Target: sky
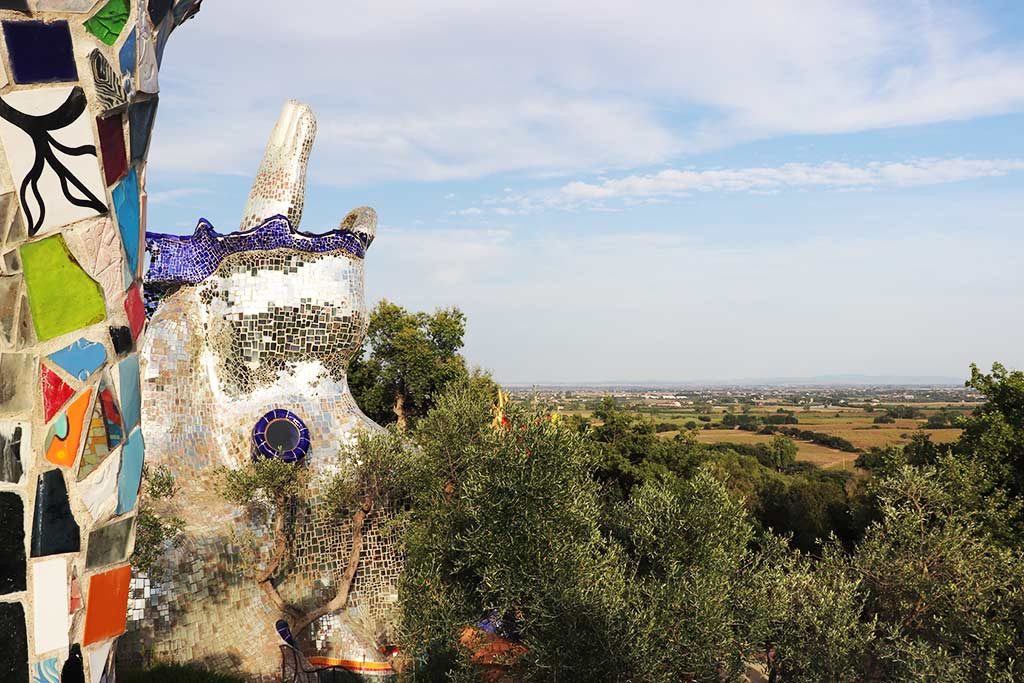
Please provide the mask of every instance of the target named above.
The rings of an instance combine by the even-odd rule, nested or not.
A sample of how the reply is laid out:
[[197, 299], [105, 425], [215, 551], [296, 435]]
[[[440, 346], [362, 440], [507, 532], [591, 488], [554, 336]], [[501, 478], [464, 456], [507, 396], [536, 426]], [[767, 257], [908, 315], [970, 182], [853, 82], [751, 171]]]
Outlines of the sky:
[[150, 231], [190, 233], [201, 215], [223, 232], [236, 229], [268, 136], [286, 99], [308, 102], [320, 126], [310, 163], [303, 231], [329, 231], [355, 206], [372, 205], [379, 215], [378, 235], [365, 260], [369, 301], [385, 298], [416, 311], [456, 305], [468, 316], [465, 354], [503, 382], [699, 381], [835, 375], [966, 377], [970, 362], [1024, 367], [1024, 8], [1020, 0], [960, 1], [733, 0], [608, 3], [591, 0], [432, 0], [427, 3], [326, 1], [206, 0], [199, 15], [175, 33], [163, 58], [160, 106], [147, 175]]

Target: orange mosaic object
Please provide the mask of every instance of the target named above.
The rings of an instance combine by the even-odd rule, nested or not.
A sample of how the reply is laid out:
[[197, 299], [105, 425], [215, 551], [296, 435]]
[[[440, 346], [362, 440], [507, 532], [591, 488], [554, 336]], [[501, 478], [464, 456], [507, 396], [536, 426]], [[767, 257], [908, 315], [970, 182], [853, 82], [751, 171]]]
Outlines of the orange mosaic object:
[[72, 402], [66, 411], [66, 433], [62, 436], [55, 431], [46, 447], [46, 459], [53, 464], [65, 467], [71, 467], [75, 461], [82, 435], [86, 417], [90, 404], [92, 389], [86, 389], [84, 393]]
[[83, 645], [87, 646], [96, 642], [120, 635], [125, 631], [127, 615], [127, 606], [131, 573], [131, 567], [127, 565], [99, 574], [93, 575], [89, 580]]

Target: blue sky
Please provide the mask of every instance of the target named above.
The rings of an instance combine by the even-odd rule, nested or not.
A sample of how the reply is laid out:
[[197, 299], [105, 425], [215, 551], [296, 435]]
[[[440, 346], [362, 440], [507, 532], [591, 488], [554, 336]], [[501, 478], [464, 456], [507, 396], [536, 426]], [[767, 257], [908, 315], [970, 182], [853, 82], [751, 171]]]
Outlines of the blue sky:
[[378, 237], [367, 257], [367, 292], [418, 310], [458, 304], [469, 316], [466, 355], [505, 382], [648, 380], [689, 381], [838, 374], [964, 376], [970, 362], [1024, 365], [1024, 3], [1016, 2], [844, 2], [838, 0], [596, 3], [579, 1], [372, 3], [309, 0], [299, 13], [269, 0], [207, 0], [199, 16], [174, 35], [163, 63], [161, 103], [149, 166], [150, 230], [190, 232], [201, 215], [224, 231], [236, 228], [268, 135], [286, 98], [310, 102], [319, 120], [302, 228], [329, 230], [354, 206], [372, 205], [381, 217]]

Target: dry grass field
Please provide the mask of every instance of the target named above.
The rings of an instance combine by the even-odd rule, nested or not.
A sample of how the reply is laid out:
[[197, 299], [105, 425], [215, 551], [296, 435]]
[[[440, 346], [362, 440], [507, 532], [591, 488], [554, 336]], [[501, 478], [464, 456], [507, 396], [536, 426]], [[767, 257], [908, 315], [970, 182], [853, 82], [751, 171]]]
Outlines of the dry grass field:
[[[796, 409], [792, 406], [762, 405], [751, 408], [749, 414], [763, 417], [775, 414], [781, 410], [791, 411], [799, 422], [795, 425], [787, 425], [798, 429], [824, 433], [845, 439], [858, 449], [883, 448], [890, 445], [905, 445], [918, 430], [929, 434], [933, 441], [944, 444], [954, 441], [960, 436], [960, 429], [922, 429], [927, 417], [943, 409], [949, 408], [948, 404], [932, 404], [918, 403], [913, 406], [924, 413], [921, 419], [898, 419], [892, 424], [875, 424], [874, 419], [885, 412], [881, 410], [868, 412], [863, 409], [842, 406], [808, 410]], [[765, 443], [771, 440], [770, 436], [737, 429], [702, 429], [706, 423], [695, 410], [684, 408], [651, 410], [638, 406], [635, 411], [657, 424], [670, 423], [680, 428], [691, 422], [698, 426], [697, 439], [704, 443]], [[857, 455], [798, 440], [799, 449], [797, 459], [815, 464], [822, 467], [852, 469]], [[720, 406], [703, 416], [718, 424], [727, 411]], [[671, 438], [680, 433], [678, 429], [658, 433], [663, 438]], [[590, 411], [572, 410], [565, 412], [592, 418]]]

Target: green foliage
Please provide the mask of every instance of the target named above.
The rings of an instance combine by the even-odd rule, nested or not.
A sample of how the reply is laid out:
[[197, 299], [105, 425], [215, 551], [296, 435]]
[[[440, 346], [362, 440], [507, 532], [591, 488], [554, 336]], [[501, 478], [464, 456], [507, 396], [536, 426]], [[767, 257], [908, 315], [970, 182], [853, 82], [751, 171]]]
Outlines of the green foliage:
[[215, 472], [216, 486], [217, 492], [227, 500], [240, 505], [245, 505], [259, 500], [277, 503], [294, 498], [300, 493], [308, 476], [308, 470], [300, 463], [289, 463], [277, 458], [259, 458], [238, 469], [218, 468]]
[[348, 377], [350, 387], [359, 406], [372, 419], [381, 424], [413, 422], [426, 414], [439, 394], [449, 382], [466, 377], [468, 373], [461, 351], [465, 329], [465, 315], [456, 308], [440, 309], [431, 314], [421, 312], [411, 313], [399, 306], [384, 300], [372, 311], [364, 346], [350, 364]]
[[158, 514], [148, 505], [143, 504], [139, 509], [136, 519], [134, 552], [131, 561], [134, 567], [143, 571], [149, 571], [170, 546], [177, 546], [180, 541], [180, 537], [185, 525], [183, 520], [177, 517], [165, 518]]
[[516, 680], [613, 680], [621, 669], [622, 601], [626, 581], [623, 558], [600, 532], [598, 488], [590, 476], [593, 456], [576, 430], [523, 408], [509, 408], [510, 428], [492, 427], [491, 396], [466, 382], [454, 384], [419, 425], [406, 547], [406, 567], [400, 592], [404, 615], [404, 641], [408, 652], [425, 653], [432, 649], [455, 653], [454, 680], [472, 679], [472, 669], [457, 639], [462, 630], [491, 612], [514, 616], [528, 651], [517, 667]]
[[402, 504], [408, 497], [413, 474], [408, 444], [399, 430], [393, 428], [377, 433], [365, 431], [359, 433], [355, 443], [343, 450], [341, 460], [342, 466], [339, 472], [330, 482], [324, 494], [324, 502], [332, 515], [342, 517], [352, 508], [358, 505], [384, 505], [389, 503]]
[[146, 483], [146, 492], [151, 499], [158, 500], [172, 499], [177, 491], [176, 479], [166, 465], [161, 464], [152, 470], [146, 465], [143, 466], [143, 471], [142, 475], [143, 479]]
[[877, 620], [880, 632], [873, 645], [870, 663], [874, 676], [885, 680], [914, 681], [937, 677], [952, 681], [1019, 680], [1024, 674], [1024, 618], [1024, 557], [1019, 549], [1009, 550], [994, 544], [976, 512], [966, 507], [934, 468], [907, 467], [879, 480], [877, 495], [881, 503], [881, 522], [871, 527], [851, 559], [854, 570], [863, 578], [868, 595], [865, 618]]
[[144, 465], [142, 474], [147, 498], [140, 503], [136, 519], [134, 552], [131, 559], [133, 566], [143, 571], [149, 571], [169, 547], [176, 547], [180, 542], [185, 523], [180, 517], [159, 514], [153, 507], [152, 501], [172, 499], [178, 489], [175, 479], [168, 466], [160, 465], [154, 471]]

